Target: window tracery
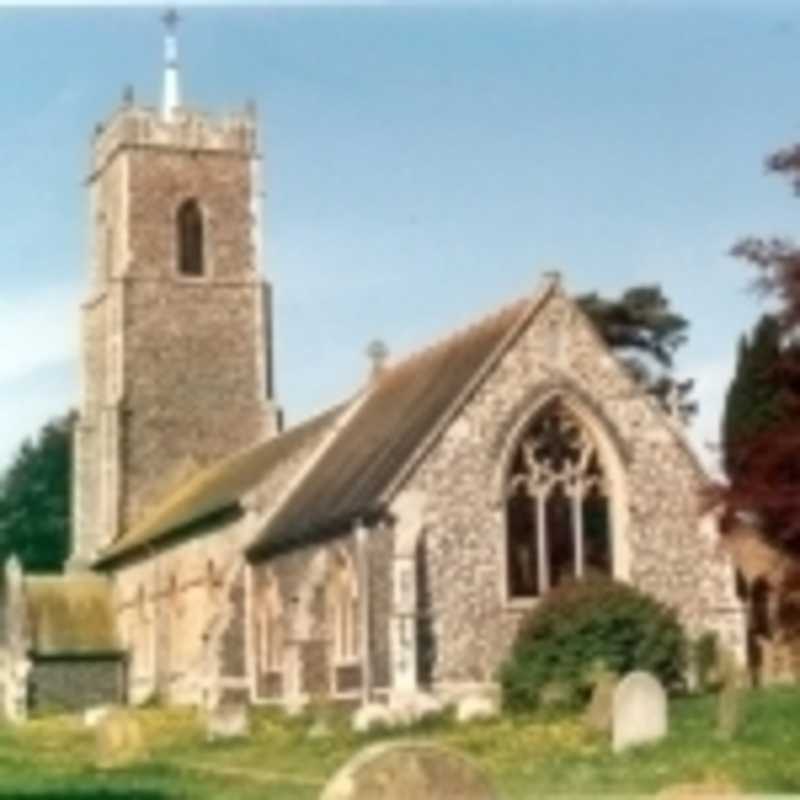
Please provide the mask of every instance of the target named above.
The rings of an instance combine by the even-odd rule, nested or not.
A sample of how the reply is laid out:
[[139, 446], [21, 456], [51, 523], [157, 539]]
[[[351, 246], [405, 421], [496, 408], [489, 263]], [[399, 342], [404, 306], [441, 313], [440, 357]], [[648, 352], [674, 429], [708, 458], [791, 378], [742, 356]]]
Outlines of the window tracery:
[[611, 573], [608, 484], [606, 475], [594, 440], [561, 400], [556, 398], [546, 405], [524, 432], [513, 457], [506, 484], [507, 556], [508, 593], [511, 598], [527, 598], [539, 596], [569, 577], [582, 577], [588, 570]]

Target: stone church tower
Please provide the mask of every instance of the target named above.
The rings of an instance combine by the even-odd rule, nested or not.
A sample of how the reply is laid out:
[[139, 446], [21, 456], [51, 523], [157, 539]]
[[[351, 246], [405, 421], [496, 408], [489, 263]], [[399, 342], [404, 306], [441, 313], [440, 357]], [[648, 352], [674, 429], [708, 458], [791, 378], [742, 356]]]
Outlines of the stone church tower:
[[136, 105], [131, 96], [94, 137], [89, 178], [91, 259], [89, 295], [82, 307], [82, 390], [75, 448], [73, 565], [84, 565], [132, 524], [182, 478], [198, 468], [274, 434], [278, 424], [272, 384], [270, 287], [260, 277], [260, 163], [254, 112], [217, 117], [184, 108], [180, 101], [174, 14], [166, 15], [166, 62], [161, 110]]

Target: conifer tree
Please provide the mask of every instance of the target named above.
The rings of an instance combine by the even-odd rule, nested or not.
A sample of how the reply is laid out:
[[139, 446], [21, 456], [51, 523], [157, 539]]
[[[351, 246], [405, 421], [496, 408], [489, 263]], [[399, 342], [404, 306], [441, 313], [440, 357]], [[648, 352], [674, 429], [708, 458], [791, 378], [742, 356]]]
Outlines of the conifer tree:
[[779, 420], [781, 413], [780, 406], [779, 363], [781, 356], [780, 344], [781, 336], [779, 323], [775, 315], [765, 314], [757, 322], [750, 337], [742, 336], [739, 345], [735, 372], [727, 393], [723, 414], [721, 437], [722, 441], [724, 467], [728, 478], [733, 480], [739, 471], [747, 467], [740, 462], [746, 457], [747, 443], [756, 435], [767, 430]]
[[0, 555], [4, 558], [12, 553], [17, 554], [26, 572], [56, 572], [61, 570], [69, 554], [70, 540], [71, 458], [74, 413], [46, 423], [35, 440], [28, 440], [23, 443], [9, 468], [0, 481]]

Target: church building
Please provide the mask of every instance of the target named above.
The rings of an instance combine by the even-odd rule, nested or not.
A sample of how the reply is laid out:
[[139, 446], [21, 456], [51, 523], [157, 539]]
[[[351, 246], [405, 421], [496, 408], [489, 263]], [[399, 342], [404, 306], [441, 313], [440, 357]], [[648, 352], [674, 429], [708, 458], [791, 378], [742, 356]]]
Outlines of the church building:
[[[745, 628], [729, 559], [720, 549], [714, 520], [702, 515], [699, 491], [706, 479], [679, 423], [636, 383], [553, 273], [543, 275], [536, 290], [404, 358], [376, 359], [372, 375], [341, 402], [305, 422], [283, 429], [273, 383], [271, 288], [261, 275], [261, 165], [255, 112], [219, 117], [181, 104], [174, 18], [167, 19], [164, 90], [160, 109], [141, 106], [130, 97], [94, 135], [88, 188], [92, 247], [88, 293], [82, 307], [82, 390], [75, 442], [74, 545], [69, 574], [43, 588], [33, 579], [20, 578], [32, 631], [77, 627], [102, 619], [68, 663], [106, 664], [105, 692], [135, 704], [151, 700], [208, 705], [232, 700], [300, 708], [312, 698], [388, 703], [424, 690], [445, 699], [491, 689], [520, 622], [543, 595], [563, 581], [597, 571], [631, 583], [674, 607], [691, 636], [711, 629], [741, 654]], [[70, 637], [46, 657], [29, 633], [29, 681], [47, 696], [57, 662], [65, 674]], [[72, 602], [77, 586], [90, 603]]]

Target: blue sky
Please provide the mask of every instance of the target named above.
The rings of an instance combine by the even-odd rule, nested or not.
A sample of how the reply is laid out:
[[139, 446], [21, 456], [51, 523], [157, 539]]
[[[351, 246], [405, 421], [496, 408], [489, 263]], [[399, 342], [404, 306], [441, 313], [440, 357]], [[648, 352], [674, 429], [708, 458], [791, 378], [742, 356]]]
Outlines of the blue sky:
[[[291, 422], [350, 392], [367, 374], [365, 346], [379, 336], [399, 355], [535, 287], [542, 270], [559, 268], [571, 290], [613, 293], [635, 283], [658, 282], [692, 326], [679, 371], [696, 379], [702, 412], [693, 432], [698, 445], [717, 438], [718, 416], [738, 337], [760, 311], [745, 268], [726, 254], [744, 233], [793, 233], [800, 204], [779, 180], [764, 176], [764, 156], [800, 138], [800, 5], [787, 2], [552, 1], [544, 2], [338, 5], [249, 4], [233, 9], [202, 6], [185, 9], [180, 41], [184, 97], [189, 104], [224, 111], [256, 98], [262, 119], [267, 194], [264, 268], [276, 290], [277, 390]], [[132, 83], [140, 100], [156, 103], [160, 85], [161, 33], [156, 8], [1, 8], [0, 20], [0, 144], [5, 157], [0, 190], [0, 466], [43, 421], [77, 403], [77, 304], [84, 290], [87, 244], [85, 178], [91, 129], [117, 106], [124, 84]]]

